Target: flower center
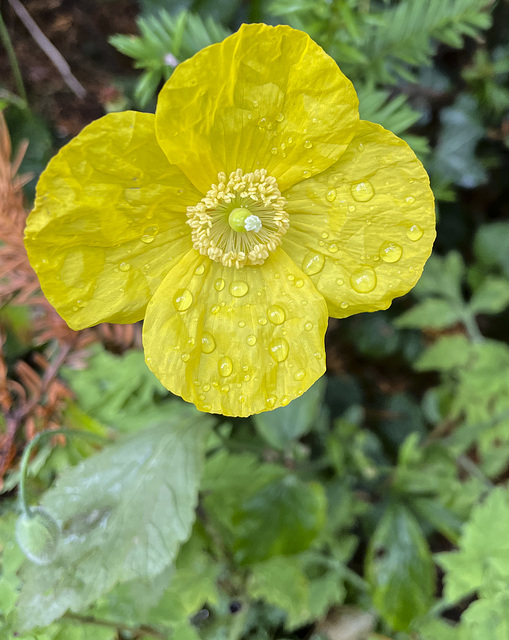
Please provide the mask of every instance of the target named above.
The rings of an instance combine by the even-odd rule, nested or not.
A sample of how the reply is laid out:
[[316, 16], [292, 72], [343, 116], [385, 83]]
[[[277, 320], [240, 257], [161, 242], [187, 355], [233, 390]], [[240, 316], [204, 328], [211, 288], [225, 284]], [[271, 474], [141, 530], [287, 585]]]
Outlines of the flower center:
[[246, 265], [260, 265], [281, 243], [281, 239], [289, 227], [289, 218], [284, 209], [286, 201], [279, 191], [275, 178], [268, 175], [265, 169], [244, 174], [240, 168], [227, 177], [223, 172], [218, 175], [218, 184], [213, 184], [203, 199], [196, 205], [187, 208], [188, 224], [191, 228], [194, 248], [204, 255], [227, 266], [234, 266], [240, 268]]

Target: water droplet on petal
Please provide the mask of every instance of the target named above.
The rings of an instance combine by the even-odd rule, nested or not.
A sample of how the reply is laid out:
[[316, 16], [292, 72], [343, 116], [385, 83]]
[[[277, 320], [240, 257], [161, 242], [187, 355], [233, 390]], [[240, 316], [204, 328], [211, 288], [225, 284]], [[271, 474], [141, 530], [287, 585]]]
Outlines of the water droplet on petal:
[[201, 345], [202, 352], [206, 354], [212, 353], [216, 349], [216, 344], [214, 339], [212, 335], [208, 332], [203, 332], [202, 336]]
[[323, 255], [310, 252], [305, 256], [302, 265], [302, 269], [306, 275], [314, 275], [319, 273], [324, 267], [325, 259]]
[[305, 376], [305, 372], [303, 369], [299, 369], [299, 370], [295, 372], [294, 377], [295, 380], [298, 381], [302, 381]]
[[356, 209], [355, 205], [350, 205], [348, 208], [349, 212], [353, 212], [352, 213], [356, 211]]
[[340, 278], [336, 280], [336, 284], [340, 286], [342, 286], [344, 284], [344, 280]]
[[277, 123], [278, 122], [282, 122], [284, 119], [284, 115], [281, 113], [280, 112], [276, 118]]
[[361, 181], [356, 183], [352, 184], [351, 188], [351, 192], [354, 199], [359, 202], [367, 202], [372, 199], [375, 193], [373, 186], [369, 181]]
[[218, 369], [219, 373], [222, 377], [226, 377], [230, 376], [233, 370], [233, 365], [232, 361], [228, 356], [224, 356], [219, 360], [218, 365]]
[[242, 281], [235, 281], [230, 284], [229, 290], [231, 295], [235, 297], [242, 297], [248, 293], [249, 288], [246, 282]]
[[174, 306], [177, 311], [186, 311], [191, 305], [193, 301], [193, 297], [191, 292], [186, 289], [181, 289], [176, 292], [173, 301]]
[[274, 146], [271, 150], [271, 152], [273, 155], [277, 155], [278, 151], [279, 150], [275, 147]]
[[273, 305], [268, 308], [267, 313], [268, 318], [273, 324], [278, 325], [282, 324], [286, 318], [286, 314], [283, 308], [278, 305]]
[[249, 346], [253, 346], [256, 344], [257, 340], [256, 336], [252, 334], [247, 337], [247, 343]]
[[253, 107], [256, 107], [254, 108], [258, 107], [258, 103], [259, 104], [257, 100], [253, 100], [252, 103]]
[[342, 306], [340, 307], [344, 309], [348, 308], [348, 303], [344, 302], [342, 302], [340, 306]]
[[418, 241], [423, 235], [423, 230], [419, 225], [415, 224], [412, 224], [407, 230], [407, 237], [412, 241]]
[[213, 305], [211, 308], [211, 313], [215, 315], [219, 312], [220, 308], [220, 306], [218, 305]]
[[125, 262], [121, 262], [119, 266], [120, 271], [125, 272], [129, 271], [131, 267], [131, 266], [129, 263]]
[[274, 407], [277, 401], [277, 397], [275, 395], [271, 395], [267, 397], [266, 402], [269, 407], [272, 408]]
[[311, 141], [307, 140], [309, 141], [305, 141], [304, 146], [304, 148], [309, 149], [311, 149], [313, 145]]
[[203, 264], [199, 266], [195, 269], [195, 275], [201, 275], [203, 274], [205, 270], [205, 266]]
[[140, 240], [146, 244], [153, 242], [159, 230], [159, 228], [156, 224], [152, 226], [147, 227], [143, 230], [143, 234]]
[[321, 235], [321, 236], [323, 239], [327, 239], [329, 236], [330, 235], [326, 232], [323, 232]]
[[210, 384], [207, 383], [203, 385], [203, 391], [207, 393], [209, 390], [210, 392]]
[[280, 363], [287, 359], [289, 350], [289, 344], [285, 338], [278, 338], [269, 343], [269, 351], [272, 357], [276, 362]]
[[337, 193], [336, 189], [330, 189], [326, 194], [326, 200], [332, 203], [336, 199], [337, 195]]
[[366, 266], [356, 270], [351, 276], [350, 281], [354, 290], [360, 293], [368, 293], [374, 290], [376, 286], [377, 280], [375, 272], [370, 266]]
[[262, 317], [258, 319], [258, 324], [262, 325], [263, 326], [267, 324], [267, 319], [263, 317]]
[[412, 196], [410, 196], [405, 199], [405, 201], [406, 203], [411, 204], [415, 203], [415, 198]]
[[310, 172], [306, 170], [303, 173], [303, 177], [306, 178], [310, 176]]
[[183, 353], [181, 356], [182, 361], [187, 362], [189, 361], [190, 357], [191, 356], [187, 353]]
[[333, 243], [334, 244], [330, 244], [328, 248], [331, 253], [335, 253], [338, 252], [339, 248], [337, 244]]
[[304, 281], [302, 279], [298, 279], [300, 280], [295, 281], [295, 286], [298, 288], [302, 288], [304, 284]]
[[216, 291], [221, 291], [224, 289], [225, 283], [223, 279], [221, 277], [214, 282], [214, 287]]
[[247, 324], [243, 321], [239, 321], [238, 325], [240, 328], [244, 328], [246, 325]]
[[313, 327], [313, 323], [309, 321], [307, 322], [306, 322], [304, 326], [305, 330], [310, 331]]
[[382, 244], [379, 251], [380, 258], [387, 263], [394, 263], [400, 260], [403, 250], [401, 246], [393, 242], [389, 242], [387, 241]]

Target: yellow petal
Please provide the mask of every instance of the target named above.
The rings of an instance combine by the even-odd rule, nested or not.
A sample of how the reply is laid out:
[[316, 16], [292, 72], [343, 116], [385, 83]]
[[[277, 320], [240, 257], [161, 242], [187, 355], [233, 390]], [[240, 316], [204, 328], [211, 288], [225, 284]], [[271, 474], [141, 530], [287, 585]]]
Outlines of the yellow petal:
[[312, 280], [327, 302], [330, 315], [339, 318], [362, 312], [387, 309], [394, 298], [405, 294], [415, 285], [430, 254], [435, 237], [434, 199], [426, 172], [408, 145], [392, 133], [373, 123], [361, 122], [353, 140], [339, 161], [326, 171], [295, 186], [283, 195], [288, 198], [287, 211], [290, 217], [290, 227], [283, 239], [283, 248]]
[[245, 173], [264, 168], [277, 179], [281, 189], [285, 189], [309, 175], [313, 175], [329, 167], [343, 152], [353, 136], [358, 122], [358, 101], [354, 88], [332, 59], [306, 34], [286, 26], [273, 27], [261, 24], [248, 24], [222, 42], [205, 48], [190, 59], [179, 65], [160, 93], [156, 111], [156, 128], [158, 140], [169, 159], [178, 166], [199, 189], [205, 192], [217, 181], [218, 172], [223, 171], [228, 175], [240, 167]]
[[154, 133], [154, 115], [126, 112], [108, 115], [88, 126], [53, 158], [38, 183], [35, 207], [29, 216], [25, 234], [25, 243], [30, 261], [39, 278], [43, 292], [51, 303], [72, 328], [78, 329], [104, 321], [133, 322], [142, 318], [148, 301], [172, 266], [191, 246], [190, 232], [186, 222], [186, 206], [195, 203], [201, 197], [178, 168], [170, 165], [158, 145]]
[[147, 307], [143, 336], [147, 364], [167, 388], [204, 411], [233, 416], [246, 416], [285, 405], [306, 390], [325, 371], [324, 336], [327, 324], [327, 312], [325, 300], [282, 250], [274, 251], [263, 265], [241, 269], [229, 268], [202, 256], [193, 249], [169, 273]]

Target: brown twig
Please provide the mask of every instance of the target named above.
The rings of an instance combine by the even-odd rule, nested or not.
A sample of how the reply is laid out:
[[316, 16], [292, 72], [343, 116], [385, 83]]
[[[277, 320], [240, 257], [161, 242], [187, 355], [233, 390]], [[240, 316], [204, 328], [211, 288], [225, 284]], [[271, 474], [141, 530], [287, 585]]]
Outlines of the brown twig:
[[86, 90], [83, 86], [72, 73], [69, 65], [62, 55], [44, 34], [24, 7], [19, 0], [8, 0], [13, 10], [26, 27], [30, 34], [42, 51], [46, 54], [58, 71], [67, 85], [79, 99], [83, 99], [86, 95]]

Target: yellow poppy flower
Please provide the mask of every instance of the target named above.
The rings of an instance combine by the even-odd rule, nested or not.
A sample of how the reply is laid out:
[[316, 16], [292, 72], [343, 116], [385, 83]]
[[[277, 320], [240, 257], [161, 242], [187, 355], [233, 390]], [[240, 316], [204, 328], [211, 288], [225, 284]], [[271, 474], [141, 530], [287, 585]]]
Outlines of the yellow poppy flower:
[[329, 315], [340, 318], [361, 312], [384, 309], [416, 284], [434, 241], [434, 205], [427, 174], [407, 144], [378, 125], [359, 120], [357, 99], [353, 86], [329, 56], [304, 33], [285, 26], [251, 24], [179, 65], [160, 93], [155, 115], [131, 112], [110, 114], [88, 126], [51, 161], [39, 181], [35, 206], [27, 222], [26, 248], [47, 298], [72, 328], [79, 329], [105, 321], [126, 323], [144, 319], [143, 337], [147, 364], [166, 387], [204, 411], [243, 416], [285, 405], [301, 394], [325, 371], [324, 336]]

